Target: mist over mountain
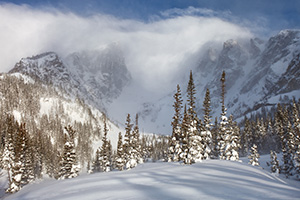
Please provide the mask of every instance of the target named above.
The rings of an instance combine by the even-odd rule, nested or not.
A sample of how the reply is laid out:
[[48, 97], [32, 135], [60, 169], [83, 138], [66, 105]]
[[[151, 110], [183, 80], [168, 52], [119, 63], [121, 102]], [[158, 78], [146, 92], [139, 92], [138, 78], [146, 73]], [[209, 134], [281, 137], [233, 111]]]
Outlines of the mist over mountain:
[[[181, 85], [184, 97], [186, 89], [188, 73], [193, 70], [197, 94], [197, 113], [201, 116], [205, 91], [208, 87], [211, 92], [211, 102], [214, 116], [219, 116], [220, 110], [220, 79], [222, 71], [226, 70], [226, 106], [229, 114], [234, 114], [235, 119], [256, 111], [265, 106], [271, 106], [277, 103], [282, 99], [289, 100], [300, 97], [299, 86], [299, 70], [300, 30], [284, 30], [266, 40], [256, 38], [243, 40], [234, 38], [218, 43], [208, 43], [203, 45], [199, 54], [186, 61], [189, 65], [172, 83], [175, 89], [177, 83]], [[80, 98], [104, 112], [115, 121], [123, 122], [127, 113], [140, 113], [142, 131], [169, 134], [171, 130], [170, 124], [173, 112], [173, 91], [166, 92], [155, 98], [147, 98], [153, 94], [139, 85], [137, 79], [133, 78], [127, 67], [126, 58], [122, 49], [117, 43], [106, 45], [102, 50], [73, 52], [65, 57], [61, 57], [56, 53], [45, 53], [32, 57], [21, 59], [9, 73], [22, 73], [40, 81], [45, 84], [49, 84], [63, 88], [69, 95]]]

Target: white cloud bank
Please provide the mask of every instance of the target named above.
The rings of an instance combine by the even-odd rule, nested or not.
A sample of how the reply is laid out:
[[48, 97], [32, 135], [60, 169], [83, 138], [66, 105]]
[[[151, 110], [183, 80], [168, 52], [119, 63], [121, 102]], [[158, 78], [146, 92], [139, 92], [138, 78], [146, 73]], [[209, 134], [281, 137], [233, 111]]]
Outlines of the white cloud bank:
[[[18, 6], [10, 4], [0, 4], [0, 71], [5, 72], [11, 69], [20, 58], [38, 54], [47, 51], [54, 51], [63, 56], [75, 51], [86, 50], [94, 50], [113, 42], [117, 42], [123, 48], [127, 65], [133, 76], [137, 80], [146, 88], [153, 90], [166, 86], [176, 77], [175, 75], [183, 68], [190, 68], [190, 66], [185, 66], [186, 60], [201, 49], [202, 45], [210, 41], [224, 42], [228, 39], [235, 38], [248, 38], [253, 36], [247, 28], [236, 25], [232, 23], [213, 16], [198, 16], [184, 15], [184, 12], [175, 17], [163, 18], [147, 23], [139, 21], [131, 20], [118, 19], [112, 16], [100, 14], [87, 17], [83, 17], [69, 12], [65, 13], [61, 11], [50, 9], [39, 10], [26, 6]], [[205, 10], [209, 15], [214, 11]], [[164, 16], [171, 14], [166, 12], [161, 15]], [[177, 14], [181, 12], [176, 10]]]

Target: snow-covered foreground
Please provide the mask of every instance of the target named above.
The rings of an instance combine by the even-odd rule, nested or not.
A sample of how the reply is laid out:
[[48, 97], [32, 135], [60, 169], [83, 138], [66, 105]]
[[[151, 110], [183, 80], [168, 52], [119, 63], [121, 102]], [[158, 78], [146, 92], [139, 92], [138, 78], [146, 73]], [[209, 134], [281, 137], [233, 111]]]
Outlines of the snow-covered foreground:
[[259, 167], [254, 167], [244, 163], [216, 160], [211, 160], [189, 166], [182, 165], [178, 163], [145, 163], [129, 171], [92, 174], [93, 175], [82, 175], [73, 179], [57, 181], [55, 180], [45, 180], [39, 183], [34, 183], [27, 186], [17, 193], [9, 196], [5, 199], [20, 199], [24, 200], [45, 199], [70, 199], [74, 200], [103, 199], [232, 199], [299, 199], [300, 195], [300, 182], [279, 177], [264, 170]]

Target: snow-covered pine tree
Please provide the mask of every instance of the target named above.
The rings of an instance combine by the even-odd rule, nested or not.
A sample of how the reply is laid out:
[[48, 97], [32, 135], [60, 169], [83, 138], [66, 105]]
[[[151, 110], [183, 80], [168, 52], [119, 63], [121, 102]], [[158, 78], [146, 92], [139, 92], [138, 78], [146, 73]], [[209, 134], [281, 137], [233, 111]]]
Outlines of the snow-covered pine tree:
[[125, 165], [126, 169], [130, 169], [136, 167], [137, 163], [137, 161], [135, 157], [134, 158], [133, 139], [132, 128], [133, 124], [131, 124], [130, 114], [128, 114], [126, 120], [125, 127], [126, 133], [125, 131], [124, 146], [125, 158], [126, 160]]
[[228, 118], [226, 117], [225, 98], [225, 78], [226, 76], [225, 71], [223, 71], [221, 79], [220, 78], [222, 91], [221, 94], [221, 104], [222, 110], [220, 120], [219, 129], [218, 142], [219, 158], [222, 159], [226, 159], [225, 153], [226, 141], [227, 138], [226, 133], [227, 135]]
[[226, 146], [224, 150], [224, 154], [226, 158], [226, 160], [237, 161], [239, 160], [239, 156], [240, 140], [240, 133], [239, 128], [236, 123], [236, 122], [233, 121], [233, 117], [231, 114], [228, 121], [228, 124], [226, 134]]
[[244, 123], [245, 123], [243, 131], [242, 129], [241, 140], [241, 152], [242, 156], [244, 156], [248, 155], [249, 149], [248, 145], [249, 131], [249, 127], [250, 123], [247, 117], [245, 115]]
[[101, 171], [100, 162], [100, 152], [99, 148], [98, 148], [95, 153], [95, 158], [92, 165], [92, 173], [96, 173]]
[[133, 156], [136, 160], [138, 164], [143, 163], [144, 161], [143, 159], [141, 145], [140, 140], [140, 136], [138, 122], [138, 114], [136, 114], [135, 126], [134, 126], [132, 134], [133, 136], [132, 146], [133, 148], [133, 154], [134, 154]]
[[271, 172], [274, 173], [280, 173], [279, 161], [278, 160], [276, 152], [271, 150], [270, 153], [271, 163], [270, 161], [271, 168]]
[[22, 177], [21, 182], [22, 186], [23, 186], [33, 181], [35, 177], [34, 176], [34, 169], [33, 164], [34, 156], [33, 158], [34, 153], [33, 150], [33, 146], [30, 140], [29, 135], [26, 129], [25, 124], [21, 124], [19, 128], [19, 132], [22, 140], [22, 146], [21, 150], [22, 154], [20, 159], [22, 164], [22, 170], [21, 168], [22, 173]]
[[100, 149], [100, 153], [99, 158], [101, 171], [103, 172], [107, 172], [111, 171], [111, 154], [112, 156], [111, 150], [110, 143], [107, 138], [108, 130], [106, 122], [104, 122], [104, 134], [102, 138], [102, 145]]
[[219, 131], [217, 130], [219, 130], [218, 123], [218, 119], [219, 118], [215, 117], [215, 121], [214, 125], [211, 130], [212, 136], [212, 149], [211, 158], [215, 158], [214, 159], [218, 158], [219, 154], [218, 147], [218, 135]]
[[208, 146], [209, 142], [210, 141], [207, 141], [208, 136], [207, 135], [206, 136], [207, 132], [204, 126], [201, 121], [202, 120], [198, 120], [197, 123], [197, 131], [189, 138], [191, 138], [190, 141], [190, 153], [192, 158], [192, 162], [200, 162], [205, 159], [208, 159], [210, 154], [210, 147]]
[[21, 175], [20, 169], [20, 165], [19, 154], [17, 151], [18, 148], [20, 148], [21, 143], [19, 142], [17, 147], [17, 143], [18, 127], [18, 123], [14, 121], [14, 117], [12, 116], [7, 116], [6, 121], [6, 125], [5, 129], [6, 133], [5, 138], [5, 145], [3, 154], [2, 158], [2, 162], [4, 167], [7, 171], [8, 175], [8, 187], [6, 191], [7, 192], [13, 193], [19, 191], [21, 187], [21, 182], [20, 184], [22, 173]]
[[258, 151], [260, 152], [263, 150], [263, 146], [264, 142], [263, 144], [264, 139], [266, 136], [266, 130], [264, 124], [263, 119], [259, 119], [257, 116], [256, 120], [256, 124], [254, 132], [254, 143], [258, 144]]
[[175, 113], [173, 117], [173, 120], [171, 124], [172, 126], [172, 134], [169, 142], [170, 142], [168, 150], [168, 161], [171, 162], [171, 161], [178, 162], [180, 159], [180, 157], [179, 157], [182, 151], [181, 146], [182, 141], [180, 141], [181, 137], [180, 138], [181, 130], [181, 125], [180, 127], [182, 117], [181, 115], [182, 103], [181, 90], [179, 85], [177, 85], [177, 90], [173, 97], [174, 97], [174, 103], [173, 105]]
[[122, 140], [122, 136], [121, 131], [119, 134], [117, 148], [117, 153], [115, 158], [115, 162], [116, 168], [120, 171], [122, 171], [124, 168], [125, 164], [124, 155], [123, 144]]
[[291, 125], [289, 120], [288, 119], [288, 113], [286, 108], [281, 106], [279, 103], [277, 107], [277, 112], [275, 118], [276, 129], [278, 133], [280, 136], [281, 142], [282, 158], [283, 162], [280, 169], [280, 173], [285, 174], [286, 177], [290, 176], [293, 168], [293, 163], [290, 146], [289, 143], [290, 143], [290, 139]]
[[247, 157], [251, 160], [249, 160], [249, 164], [253, 166], [259, 166], [260, 164], [258, 160], [259, 157], [260, 159], [260, 156], [257, 150], [257, 146], [256, 144], [252, 144], [254, 145], [252, 146], [250, 152], [252, 153]]
[[204, 127], [208, 130], [212, 129], [211, 128], [211, 105], [210, 94], [210, 90], [207, 88], [205, 95], [205, 98], [203, 102], [203, 107], [204, 115], [203, 119]]
[[184, 113], [182, 122], [181, 127], [181, 131], [182, 151], [180, 155], [180, 160], [184, 162], [186, 164], [191, 164], [191, 156], [189, 151], [190, 149], [190, 136], [189, 131], [190, 125], [189, 127], [190, 121], [189, 116], [187, 112], [186, 105], [184, 107]]
[[300, 123], [299, 108], [298, 108], [295, 100], [293, 100], [292, 116], [293, 122], [294, 141], [294, 145], [293, 160], [293, 164], [294, 168], [293, 175], [296, 179], [300, 180]]
[[61, 160], [60, 166], [61, 166], [59, 174], [59, 179], [64, 179], [73, 178], [79, 175], [79, 169], [77, 164], [77, 160], [75, 146], [74, 142], [75, 138], [75, 130], [71, 127], [73, 126], [68, 125], [65, 129], [66, 131], [64, 135], [64, 141], [63, 154]]
[[211, 113], [210, 100], [210, 92], [208, 88], [206, 91], [205, 98], [203, 102], [204, 119], [203, 130], [201, 130], [200, 134], [202, 139], [203, 151], [203, 159], [207, 159], [211, 157], [212, 150], [211, 149], [213, 148], [212, 143], [211, 123], [211, 118], [210, 111]]
[[[194, 162], [197, 162], [203, 159], [203, 154], [204, 148], [202, 144], [202, 139], [200, 133], [203, 130], [200, 130], [199, 125], [199, 120], [197, 117], [195, 109], [195, 105], [196, 97], [195, 98], [196, 91], [193, 78], [192, 71], [190, 71], [190, 75], [187, 90], [187, 102], [188, 108], [187, 112], [188, 116], [188, 127], [187, 131], [188, 139], [188, 146], [189, 148], [186, 161], [185, 164], [190, 164]], [[191, 157], [191, 159], [188, 158]]]

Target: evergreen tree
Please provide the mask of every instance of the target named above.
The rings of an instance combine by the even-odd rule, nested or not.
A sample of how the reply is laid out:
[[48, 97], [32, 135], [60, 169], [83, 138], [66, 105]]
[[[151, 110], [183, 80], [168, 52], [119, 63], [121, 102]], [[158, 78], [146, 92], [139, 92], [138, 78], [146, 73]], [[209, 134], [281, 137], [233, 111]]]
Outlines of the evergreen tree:
[[249, 160], [249, 164], [253, 166], [259, 166], [259, 163], [258, 158], [260, 158], [260, 156], [257, 150], [257, 146], [254, 144], [251, 148], [251, 154], [247, 157], [251, 160]]
[[21, 124], [19, 128], [19, 133], [22, 141], [21, 150], [21, 156], [20, 160], [22, 164], [21, 163], [22, 168], [21, 169], [22, 173], [21, 184], [24, 185], [25, 185], [33, 181], [34, 179], [33, 155], [33, 145], [32, 145], [27, 131], [25, 127], [25, 124]]
[[274, 173], [278, 173], [280, 172], [279, 161], [278, 161], [276, 152], [271, 150], [270, 154], [271, 160], [271, 164], [270, 162], [271, 166], [271, 172]]
[[240, 133], [239, 128], [236, 123], [237, 122], [233, 122], [233, 118], [232, 114], [229, 118], [228, 123], [226, 134], [226, 140], [225, 138], [226, 144], [226, 146], [224, 150], [224, 155], [226, 158], [226, 160], [230, 160], [235, 161], [239, 160], [239, 156], [238, 152], [240, 147]]
[[200, 131], [200, 135], [198, 131], [190, 136], [190, 147], [189, 151], [191, 156], [191, 163], [200, 162], [204, 159], [207, 159], [208, 155], [205, 150], [206, 146], [207, 148], [206, 141], [203, 140], [203, 137], [205, 137], [206, 132], [202, 124], [201, 125], [201, 121], [198, 121], [197, 129]]
[[126, 169], [130, 169], [136, 167], [137, 163], [137, 161], [135, 157], [135, 150], [133, 146], [133, 143], [134, 137], [131, 130], [132, 130], [133, 123], [132, 125], [131, 123], [130, 114], [128, 114], [126, 119], [125, 128], [126, 132], [125, 133], [124, 145], [124, 149], [126, 161], [125, 163]]
[[203, 102], [204, 119], [204, 126], [206, 129], [206, 130], [210, 131], [211, 127], [211, 107], [210, 92], [208, 88], [207, 88], [204, 101]]
[[188, 148], [186, 156], [185, 164], [190, 164], [193, 162], [199, 161], [203, 159], [202, 157], [204, 149], [203, 148], [202, 143], [202, 139], [200, 135], [201, 130], [199, 128], [199, 121], [196, 114], [195, 109], [195, 103], [196, 99], [195, 96], [196, 92], [192, 74], [192, 71], [190, 71], [190, 76], [187, 89], [187, 98], [188, 108], [187, 112], [188, 116], [187, 133], [186, 131], [187, 136], [187, 140]]
[[100, 152], [99, 147], [96, 151], [95, 156], [95, 158], [93, 162], [92, 168], [92, 172], [94, 173], [99, 172], [101, 171], [100, 160]]
[[190, 136], [189, 131], [190, 125], [189, 127], [190, 121], [189, 116], [187, 112], [186, 105], [184, 107], [184, 114], [181, 126], [181, 130], [182, 146], [182, 151], [180, 155], [180, 160], [181, 160], [186, 164], [191, 164], [192, 160], [191, 162], [190, 147]]
[[102, 139], [102, 145], [100, 149], [100, 153], [99, 158], [101, 171], [103, 172], [107, 172], [111, 171], [111, 147], [110, 143], [107, 138], [108, 130], [106, 122], [104, 122], [104, 135]]
[[116, 160], [115, 158], [116, 164], [116, 168], [120, 171], [122, 171], [123, 170], [125, 165], [124, 154], [122, 139], [122, 135], [120, 131], [118, 139], [117, 151]]
[[179, 161], [180, 158], [179, 157], [180, 153], [182, 152], [180, 143], [181, 143], [180, 139], [182, 138], [180, 137], [181, 131], [181, 125], [180, 127], [181, 119], [181, 114], [182, 102], [180, 86], [178, 84], [177, 87], [177, 91], [174, 95], [174, 103], [173, 105], [175, 112], [172, 123], [171, 122], [172, 128], [172, 134], [168, 151], [168, 160], [169, 162], [173, 161], [175, 162]]
[[293, 168], [291, 152], [290, 145], [289, 146], [290, 138], [291, 126], [289, 121], [288, 118], [288, 114], [286, 108], [280, 106], [282, 105], [278, 104], [277, 109], [276, 117], [275, 120], [276, 128], [281, 140], [281, 144], [282, 154], [283, 163], [281, 166], [280, 173], [287, 175], [285, 176], [287, 177], [291, 175], [290, 173]]
[[222, 159], [226, 159], [225, 153], [225, 149], [228, 144], [227, 145], [228, 140], [228, 136], [225, 134], [227, 134], [228, 118], [226, 117], [225, 98], [225, 71], [223, 71], [221, 79], [220, 78], [222, 91], [221, 94], [221, 105], [222, 109], [219, 128], [218, 142], [219, 158]]
[[187, 89], [187, 99], [188, 109], [187, 111], [191, 119], [194, 120], [196, 116], [195, 107], [195, 102], [196, 100], [195, 96], [196, 92], [193, 78], [192, 71], [190, 71], [190, 75]]
[[77, 176], [78, 176], [79, 170], [77, 163], [77, 160], [75, 146], [74, 142], [75, 138], [75, 131], [70, 125], [67, 127], [65, 127], [66, 132], [64, 135], [65, 139], [64, 140], [63, 154], [61, 160], [61, 166], [59, 174], [59, 179], [64, 179], [73, 178]]
[[138, 122], [138, 114], [136, 114], [135, 126], [134, 126], [132, 134], [133, 136], [132, 146], [133, 148], [133, 156], [137, 162], [138, 163], [143, 163], [144, 161], [143, 159], [141, 146], [140, 142], [140, 138]]
[[19, 152], [21, 147], [21, 143], [17, 141], [18, 137], [18, 123], [14, 121], [14, 120], [13, 116], [7, 116], [6, 121], [6, 128], [5, 145], [3, 155], [2, 157], [4, 169], [6, 169], [8, 174], [8, 182], [9, 188], [5, 191], [8, 192], [13, 193], [18, 191], [21, 189], [21, 185], [20, 181], [21, 181], [22, 174], [20, 170], [21, 165], [20, 161]]
[[212, 135], [212, 150], [211, 157], [214, 158], [218, 158], [219, 154], [218, 147], [218, 135], [219, 131], [217, 130], [219, 130], [218, 123], [218, 119], [216, 116], [215, 121], [215, 122], [213, 127], [211, 131]]
[[203, 154], [203, 159], [207, 159], [211, 157], [211, 156], [213, 145], [211, 129], [211, 118], [210, 114], [211, 110], [210, 105], [210, 93], [208, 88], [206, 91], [205, 98], [203, 104], [204, 117], [204, 121], [203, 128], [200, 133], [202, 139], [203, 151], [202, 156]]
[[293, 137], [294, 142], [293, 159], [294, 172], [293, 176], [297, 179], [300, 180], [300, 126], [299, 109], [295, 101], [296, 100], [293, 100], [292, 117], [293, 122], [293, 126], [294, 138]]

